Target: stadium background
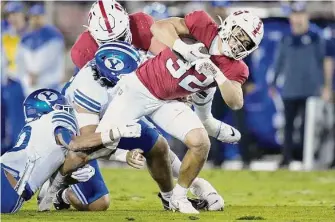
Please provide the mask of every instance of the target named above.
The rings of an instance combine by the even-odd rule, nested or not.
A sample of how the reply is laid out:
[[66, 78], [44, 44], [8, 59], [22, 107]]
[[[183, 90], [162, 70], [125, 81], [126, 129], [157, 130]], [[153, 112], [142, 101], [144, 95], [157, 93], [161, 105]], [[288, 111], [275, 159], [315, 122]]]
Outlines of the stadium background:
[[[290, 26], [287, 19], [289, 11], [289, 1], [210, 1], [206, 2], [200, 1], [149, 2], [129, 1], [121, 1], [129, 13], [143, 11], [152, 15], [157, 19], [161, 19], [171, 16], [182, 16], [194, 10], [203, 9], [210, 13], [215, 20], [217, 13], [223, 17], [232, 10], [243, 7], [249, 9], [263, 18], [265, 29], [264, 39], [258, 50], [251, 55], [246, 61], [249, 66], [251, 75], [250, 80], [245, 88], [245, 112], [238, 114], [232, 112], [227, 107], [215, 104], [213, 111], [217, 117], [235, 126], [238, 124], [246, 129], [248, 141], [242, 145], [236, 145], [218, 144], [212, 141], [213, 145], [209, 159], [209, 165], [220, 166], [227, 168], [239, 168], [245, 165], [240, 160], [242, 154], [248, 151], [247, 158], [253, 161], [250, 168], [268, 170], [273, 169], [280, 158], [280, 149], [283, 142], [283, 128], [284, 124], [283, 109], [283, 104], [281, 96], [269, 94], [269, 84], [273, 75], [273, 64], [277, 45], [283, 35], [290, 34]], [[77, 71], [70, 59], [69, 51], [79, 34], [86, 28], [82, 25], [87, 24], [87, 15], [92, 2], [88, 1], [58, 1], [40, 1], [28, 2], [24, 1], [24, 8], [22, 12], [26, 13], [31, 6], [40, 3], [44, 5], [46, 18], [49, 24], [53, 24], [60, 30], [64, 37], [65, 48], [64, 55], [64, 71], [63, 84]], [[21, 77], [10, 68], [6, 69], [2, 64], [1, 105], [1, 153], [12, 146], [23, 123], [23, 115], [21, 105], [24, 98], [24, 93], [21, 86]], [[335, 3], [315, 1], [307, 3], [307, 10], [312, 21], [311, 28], [316, 29], [327, 40], [327, 48], [331, 48], [335, 38]], [[313, 147], [318, 150], [322, 150], [324, 158], [319, 161], [324, 169], [332, 160], [334, 149], [332, 128], [333, 124], [327, 124], [332, 127], [323, 127], [317, 131], [330, 134], [329, 142]], [[7, 2], [1, 1], [1, 14], [2, 22], [1, 33], [3, 47], [15, 48], [16, 41], [11, 45], [5, 45], [4, 39], [11, 27], [6, 20], [7, 14], [3, 7]], [[171, 146], [181, 158], [186, 150], [181, 144], [173, 139], [169, 138]], [[302, 160], [301, 146], [298, 150], [295, 160]], [[322, 118], [324, 122], [334, 121], [331, 114], [329, 119]], [[296, 166], [291, 169], [302, 169], [298, 161]], [[314, 133], [309, 135], [318, 138], [320, 135]], [[281, 89], [281, 84], [277, 85], [279, 93]], [[1, 56], [3, 62], [6, 55]], [[297, 121], [297, 129], [300, 121]]]

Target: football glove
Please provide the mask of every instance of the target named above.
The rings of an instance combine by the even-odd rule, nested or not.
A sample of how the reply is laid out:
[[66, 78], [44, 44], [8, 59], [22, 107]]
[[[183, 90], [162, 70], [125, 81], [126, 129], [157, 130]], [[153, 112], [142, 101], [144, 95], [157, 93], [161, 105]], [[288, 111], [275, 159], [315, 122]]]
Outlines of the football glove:
[[183, 58], [189, 62], [193, 62], [199, 59], [206, 58], [210, 58], [210, 55], [203, 52], [201, 52], [205, 47], [203, 43], [188, 44], [184, 43], [181, 39], [177, 39], [179, 40], [176, 40], [173, 46], [173, 50], [179, 53]]
[[71, 174], [71, 177], [79, 182], [85, 182], [89, 180], [95, 173], [95, 169], [91, 166], [87, 164], [86, 165], [80, 168], [79, 168]]
[[141, 125], [135, 121], [130, 123], [129, 123], [125, 125], [113, 128], [112, 131], [114, 139], [115, 140], [122, 137], [131, 138], [136, 138], [141, 136]]

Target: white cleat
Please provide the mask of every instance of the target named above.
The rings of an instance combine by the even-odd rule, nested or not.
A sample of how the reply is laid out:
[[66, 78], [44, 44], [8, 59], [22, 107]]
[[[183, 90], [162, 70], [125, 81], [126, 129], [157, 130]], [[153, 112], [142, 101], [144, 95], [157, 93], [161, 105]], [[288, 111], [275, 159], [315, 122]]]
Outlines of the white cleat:
[[206, 200], [208, 203], [207, 209], [210, 211], [218, 211], [223, 210], [224, 206], [224, 201], [223, 199], [209, 182], [201, 178], [197, 178], [192, 184], [190, 188], [190, 192], [201, 199]]
[[198, 212], [192, 205], [191, 202], [189, 202], [186, 196], [184, 197], [176, 197], [172, 195], [169, 201], [169, 205], [170, 209], [174, 212], [178, 211], [178, 212], [186, 214], [199, 214], [199, 210]]
[[48, 187], [50, 186], [50, 180], [48, 179], [42, 186], [39, 191], [37, 198], [37, 204], [39, 205], [41, 201], [47, 194]]
[[[209, 135], [218, 139], [219, 141], [227, 143], [237, 143], [241, 138], [241, 134], [238, 130], [231, 126], [214, 118], [208, 118], [207, 120], [203, 121], [203, 124]], [[219, 127], [216, 126], [220, 125], [219, 126]]]
[[53, 189], [53, 188], [51, 185], [49, 180], [48, 180], [49, 182], [45, 182], [42, 187], [38, 196], [38, 211], [50, 211], [53, 204], [53, 200], [54, 200], [56, 196], [57, 190]]

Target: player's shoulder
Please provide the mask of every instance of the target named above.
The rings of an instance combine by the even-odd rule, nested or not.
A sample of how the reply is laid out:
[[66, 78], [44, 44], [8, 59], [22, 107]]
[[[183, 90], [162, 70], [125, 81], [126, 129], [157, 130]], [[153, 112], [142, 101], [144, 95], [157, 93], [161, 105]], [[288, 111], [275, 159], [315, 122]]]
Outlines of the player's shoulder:
[[75, 104], [80, 106], [85, 109], [92, 112], [99, 113], [101, 109], [101, 107], [105, 104], [108, 99], [108, 92], [106, 87], [100, 85], [98, 81], [94, 79], [94, 72], [89, 63], [83, 68], [82, 68], [76, 76], [72, 83], [71, 90], [73, 94], [73, 99]]
[[147, 14], [143, 12], [135, 12], [137, 13], [133, 13], [129, 15], [130, 24], [131, 23], [133, 22], [138, 23], [142, 21], [150, 22], [154, 22], [154, 21], [153, 17], [148, 14]]
[[81, 33], [72, 47], [70, 52], [72, 61], [77, 67], [81, 68], [89, 61], [94, 58], [95, 52], [97, 51], [98, 47], [97, 43], [95, 41], [89, 32], [87, 30], [82, 33]]
[[186, 25], [191, 35], [199, 41], [200, 41], [205, 44], [205, 46], [209, 48], [213, 40], [218, 34], [218, 27], [214, 20], [211, 17], [207, 12], [201, 10], [199, 11], [194, 11], [186, 15], [184, 19]]
[[62, 110], [56, 110], [49, 113], [49, 115], [50, 120], [51, 120], [53, 132], [57, 127], [63, 127], [70, 130], [71, 131], [75, 134], [78, 132], [78, 125], [75, 117], [74, 114], [70, 114], [69, 112]]
[[206, 11], [202, 10], [198, 10], [191, 12], [185, 15], [185, 20], [186, 24], [190, 23], [198, 25], [207, 25], [211, 24], [216, 25], [215, 21], [213, 19]]

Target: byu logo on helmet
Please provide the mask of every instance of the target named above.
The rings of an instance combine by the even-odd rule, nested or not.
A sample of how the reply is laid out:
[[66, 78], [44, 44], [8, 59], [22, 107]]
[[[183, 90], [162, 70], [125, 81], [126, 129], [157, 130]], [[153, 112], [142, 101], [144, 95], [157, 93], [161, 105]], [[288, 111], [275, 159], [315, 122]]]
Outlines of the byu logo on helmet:
[[95, 55], [95, 61], [98, 72], [101, 77], [110, 82], [114, 83], [118, 82], [121, 76], [125, 75], [130, 74], [135, 71], [138, 67], [141, 61], [141, 57], [137, 49], [128, 43], [120, 41], [115, 41], [113, 42], [106, 43], [99, 47], [99, 48]]
[[[104, 63], [105, 63], [105, 66], [112, 71], [119, 71], [123, 69], [125, 65], [124, 65], [123, 61], [115, 57], [110, 57], [112, 58], [107, 58]], [[112, 73], [113, 75], [113, 72]]]
[[52, 102], [57, 100], [58, 98], [57, 94], [54, 93], [50, 91], [46, 91], [39, 93], [37, 97], [39, 99], [43, 101], [45, 101]]

